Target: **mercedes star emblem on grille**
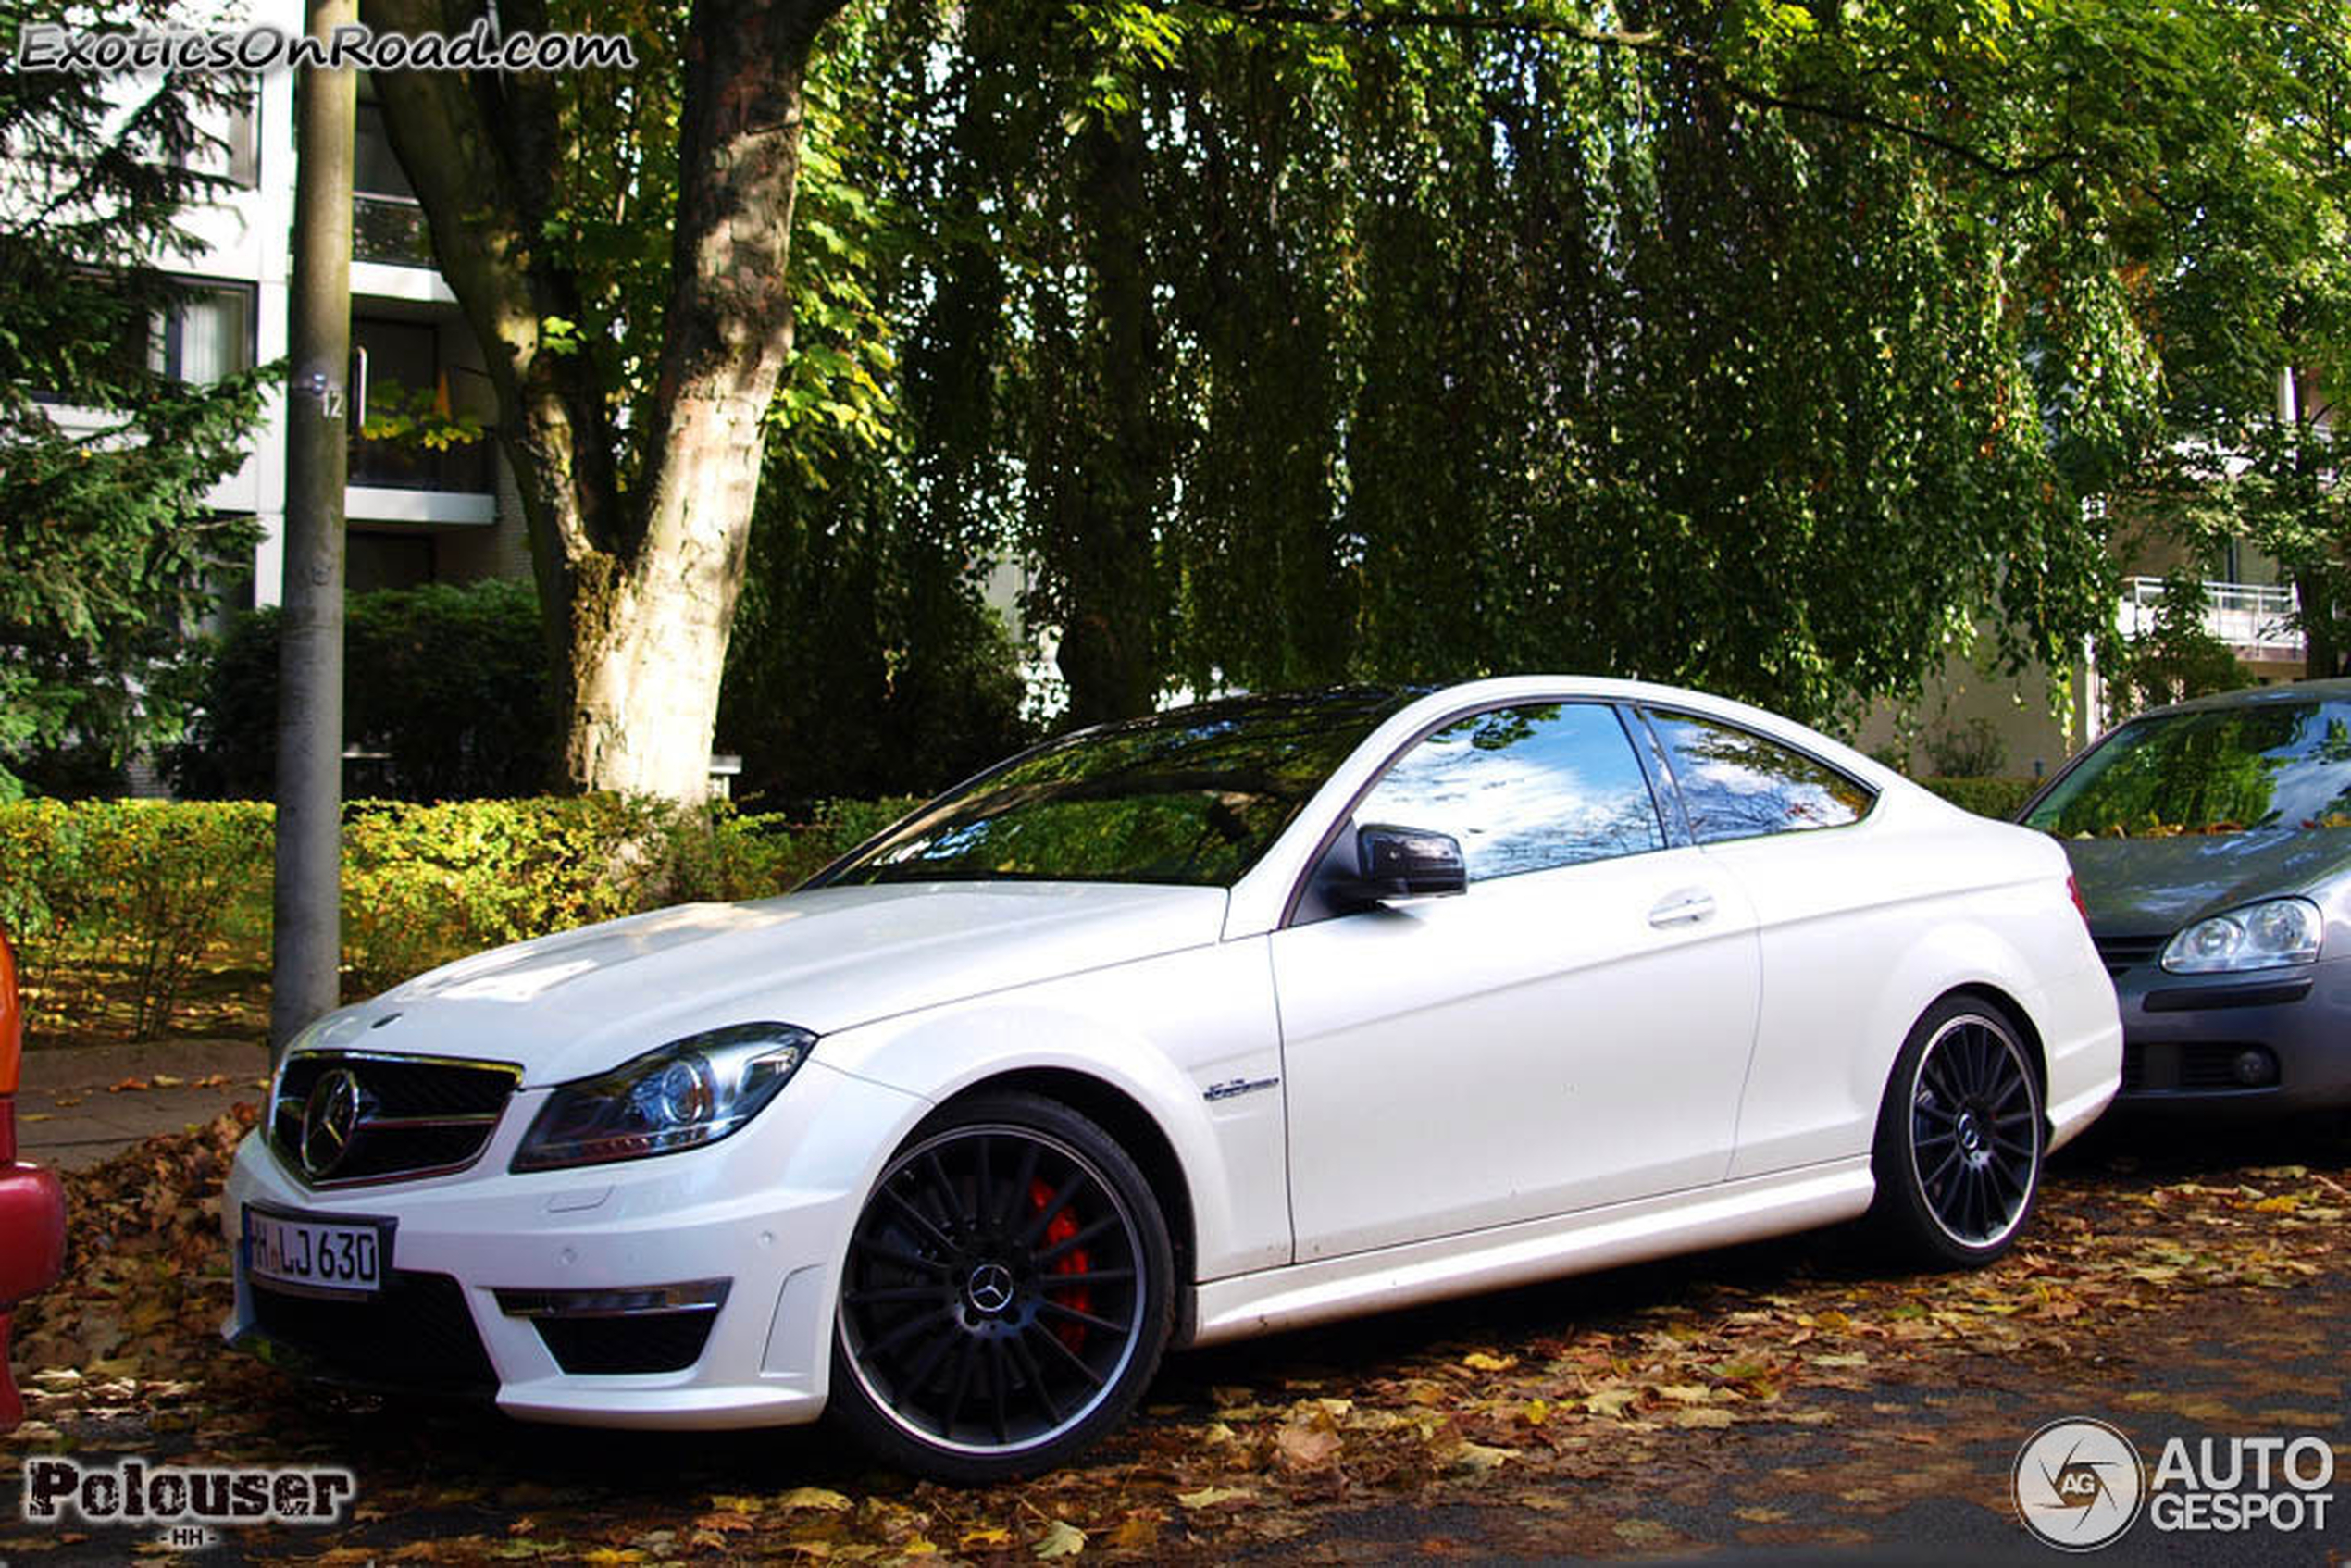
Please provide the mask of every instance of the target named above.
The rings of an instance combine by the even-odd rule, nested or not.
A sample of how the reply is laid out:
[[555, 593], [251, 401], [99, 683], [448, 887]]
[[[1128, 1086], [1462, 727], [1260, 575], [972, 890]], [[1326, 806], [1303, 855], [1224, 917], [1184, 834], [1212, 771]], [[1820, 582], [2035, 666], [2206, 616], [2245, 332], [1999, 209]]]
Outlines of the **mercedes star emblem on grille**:
[[305, 1106], [299, 1151], [305, 1171], [315, 1179], [329, 1176], [347, 1157], [356, 1135], [362, 1113], [362, 1093], [356, 1076], [347, 1068], [335, 1068], [322, 1075], [315, 1084]]

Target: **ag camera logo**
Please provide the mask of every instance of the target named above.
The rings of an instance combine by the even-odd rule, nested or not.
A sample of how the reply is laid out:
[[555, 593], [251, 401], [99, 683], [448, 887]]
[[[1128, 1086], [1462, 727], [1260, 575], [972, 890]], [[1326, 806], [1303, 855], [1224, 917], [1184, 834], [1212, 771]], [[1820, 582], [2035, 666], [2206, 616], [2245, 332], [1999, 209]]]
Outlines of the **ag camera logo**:
[[2012, 1494], [2019, 1518], [2035, 1537], [2062, 1551], [2087, 1552], [2112, 1543], [2144, 1517], [2155, 1530], [2167, 1535], [2324, 1532], [2334, 1500], [2335, 1454], [2328, 1441], [2316, 1436], [2166, 1438], [2152, 1470], [2144, 1464], [2135, 1447], [2119, 1428], [2093, 1418], [2053, 1421], [2036, 1431], [2019, 1452], [2012, 1473]]
[[2019, 1517], [2030, 1532], [2051, 1548], [2076, 1552], [2093, 1551], [2121, 1537], [2139, 1517], [2146, 1501], [2145, 1475], [2137, 1450], [2127, 1437], [2108, 1423], [2082, 1418], [2053, 1422], [2037, 1430], [2020, 1450], [2012, 1473], [2012, 1492]]

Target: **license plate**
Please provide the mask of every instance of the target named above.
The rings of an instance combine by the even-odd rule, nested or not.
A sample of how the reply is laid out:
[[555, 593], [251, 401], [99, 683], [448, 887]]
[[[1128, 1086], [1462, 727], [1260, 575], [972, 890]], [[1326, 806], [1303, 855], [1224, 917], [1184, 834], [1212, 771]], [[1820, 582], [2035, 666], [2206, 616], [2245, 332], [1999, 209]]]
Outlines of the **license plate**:
[[391, 1222], [380, 1220], [331, 1220], [248, 1205], [243, 1212], [243, 1256], [248, 1277], [281, 1289], [353, 1298], [373, 1296], [380, 1288], [389, 1266]]

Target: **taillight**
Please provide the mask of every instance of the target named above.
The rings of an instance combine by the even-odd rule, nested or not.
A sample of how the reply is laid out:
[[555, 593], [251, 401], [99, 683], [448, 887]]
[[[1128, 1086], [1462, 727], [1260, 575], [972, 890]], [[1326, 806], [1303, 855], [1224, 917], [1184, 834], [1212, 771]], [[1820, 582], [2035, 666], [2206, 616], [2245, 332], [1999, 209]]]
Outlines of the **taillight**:
[[2090, 915], [2079, 889], [2076, 877], [2070, 873], [2067, 883], [2069, 896], [2086, 927], [2090, 926]]

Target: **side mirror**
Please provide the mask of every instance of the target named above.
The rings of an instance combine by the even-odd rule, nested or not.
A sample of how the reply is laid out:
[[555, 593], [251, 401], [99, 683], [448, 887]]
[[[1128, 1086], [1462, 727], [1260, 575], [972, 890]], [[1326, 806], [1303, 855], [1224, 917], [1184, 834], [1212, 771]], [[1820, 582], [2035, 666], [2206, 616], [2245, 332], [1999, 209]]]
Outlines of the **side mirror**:
[[1466, 892], [1466, 869], [1460, 844], [1454, 837], [1437, 831], [1388, 825], [1364, 825], [1358, 829], [1357, 844], [1360, 892], [1369, 900], [1457, 895]]

